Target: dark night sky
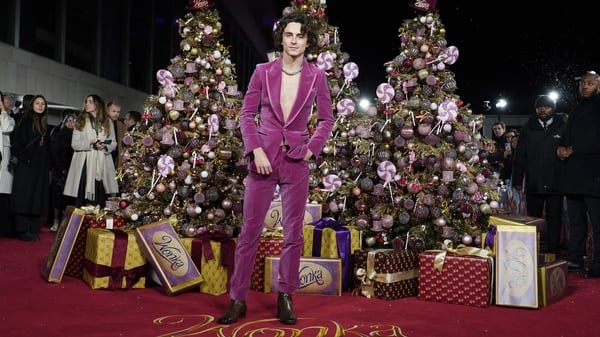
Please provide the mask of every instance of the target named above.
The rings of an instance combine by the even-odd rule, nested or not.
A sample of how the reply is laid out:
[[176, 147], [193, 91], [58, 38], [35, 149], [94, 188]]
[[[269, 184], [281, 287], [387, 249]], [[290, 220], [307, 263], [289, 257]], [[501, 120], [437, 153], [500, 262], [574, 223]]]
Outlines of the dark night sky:
[[[599, 70], [594, 58], [598, 42], [594, 34], [597, 30], [597, 21], [580, 6], [553, 6], [545, 1], [516, 2], [512, 1], [478, 2], [463, 0], [437, 0], [437, 6], [442, 22], [445, 26], [448, 45], [458, 47], [460, 54], [458, 61], [446, 69], [455, 73], [458, 87], [457, 93], [465, 103], [470, 103], [475, 113], [482, 113], [481, 105], [484, 100], [495, 102], [500, 97], [508, 99], [510, 113], [533, 114], [532, 106], [536, 96], [557, 89], [563, 98], [559, 103], [557, 110], [567, 111], [577, 95], [577, 77], [587, 70]], [[400, 52], [398, 29], [405, 19], [411, 19], [421, 14], [407, 6], [412, 1], [362, 1], [328, 0], [326, 12], [330, 24], [338, 27], [342, 44], [341, 50], [350, 54], [350, 60], [358, 64], [360, 70], [359, 75], [355, 80], [363, 96], [374, 97], [376, 85], [386, 81], [384, 63], [393, 59]], [[281, 15], [283, 8], [291, 3], [286, 0], [274, 1], [275, 15]], [[519, 8], [525, 4], [528, 8]]]

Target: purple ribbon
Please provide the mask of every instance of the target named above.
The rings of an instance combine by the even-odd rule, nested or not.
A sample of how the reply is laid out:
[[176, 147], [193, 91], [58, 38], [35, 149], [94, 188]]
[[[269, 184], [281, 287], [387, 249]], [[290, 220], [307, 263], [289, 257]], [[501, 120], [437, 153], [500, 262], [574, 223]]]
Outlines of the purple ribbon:
[[85, 259], [84, 262], [84, 267], [92, 277], [98, 278], [105, 277], [109, 277], [108, 289], [122, 289], [122, 281], [125, 277], [126, 284], [124, 289], [129, 289], [139, 281], [146, 273], [146, 265], [139, 266], [128, 270], [125, 269], [125, 263], [128, 241], [128, 234], [120, 229], [113, 229], [112, 231], [115, 236], [111, 261], [112, 266], [106, 266], [97, 264]]
[[351, 246], [350, 231], [344, 227], [342, 222], [337, 221], [333, 218], [329, 217], [325, 217], [314, 223], [312, 256], [317, 257], [321, 255], [322, 237], [323, 228], [332, 228], [336, 233], [336, 237], [338, 253], [342, 263], [342, 290], [347, 290], [352, 288], [351, 282], [353, 278], [353, 272], [351, 262]]
[[485, 237], [485, 243], [484, 247], [488, 247], [493, 248], [496, 234], [496, 226], [494, 225], [490, 225], [488, 232]]

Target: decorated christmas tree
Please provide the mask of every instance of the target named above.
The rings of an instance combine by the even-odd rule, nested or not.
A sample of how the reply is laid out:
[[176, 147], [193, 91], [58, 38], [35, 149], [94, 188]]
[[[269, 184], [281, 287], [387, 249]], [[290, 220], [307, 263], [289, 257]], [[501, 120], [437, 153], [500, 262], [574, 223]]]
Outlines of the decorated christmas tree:
[[120, 213], [137, 225], [143, 225], [167, 218], [181, 236], [192, 237], [206, 232], [236, 236], [240, 226], [243, 194], [243, 179], [247, 173], [242, 156], [242, 148], [238, 119], [243, 97], [237, 89], [235, 66], [230, 59], [228, 47], [223, 44], [220, 17], [212, 1], [190, 1], [189, 11], [178, 21], [179, 27], [181, 54], [172, 58], [167, 68], [158, 70], [156, 77], [160, 85], [159, 93], [148, 97], [145, 103], [142, 123], [122, 138], [125, 146], [124, 164], [118, 168], [118, 173], [122, 194], [117, 200]]
[[[350, 55], [342, 50], [342, 41], [339, 28], [330, 24], [326, 14], [326, 2], [322, 0], [293, 0], [283, 11], [283, 16], [295, 11], [301, 11], [313, 16], [320, 26], [318, 51], [307, 56], [308, 62], [314, 62], [317, 67], [326, 71], [332, 100], [333, 109], [336, 116], [332, 137], [316, 160], [310, 163], [311, 171], [309, 180], [310, 188], [309, 198], [311, 202], [322, 203], [325, 216], [335, 216], [343, 206], [345, 199], [342, 186], [345, 179], [349, 179], [348, 169], [357, 143], [367, 135], [364, 131], [368, 129], [370, 124], [370, 117], [359, 112], [357, 108], [357, 98], [361, 94], [355, 81], [359, 74], [359, 68], [357, 64], [351, 61]], [[360, 147], [368, 147], [366, 142]], [[316, 123], [315, 119], [310, 123]]]
[[[458, 60], [458, 48], [447, 43], [445, 28], [435, 7], [435, 0], [411, 2], [418, 15], [412, 19], [405, 20], [400, 28], [400, 52], [394, 59], [386, 63], [387, 81], [378, 86], [376, 103], [368, 113], [370, 117], [368, 125], [359, 118], [344, 135], [340, 132], [334, 136], [335, 152], [352, 155], [350, 159], [342, 158], [338, 161], [341, 169], [337, 174], [338, 186], [329, 197], [329, 213], [346, 224], [360, 226], [367, 247], [396, 247], [420, 249], [438, 249], [447, 238], [458, 244], [479, 245], [482, 233], [487, 232], [489, 215], [505, 212], [499, 202], [499, 181], [492, 173], [486, 159], [493, 146], [492, 141], [483, 137], [480, 132], [483, 122], [482, 115], [475, 115], [456, 93], [457, 85], [453, 74], [448, 68]], [[349, 141], [350, 134], [357, 137]]]

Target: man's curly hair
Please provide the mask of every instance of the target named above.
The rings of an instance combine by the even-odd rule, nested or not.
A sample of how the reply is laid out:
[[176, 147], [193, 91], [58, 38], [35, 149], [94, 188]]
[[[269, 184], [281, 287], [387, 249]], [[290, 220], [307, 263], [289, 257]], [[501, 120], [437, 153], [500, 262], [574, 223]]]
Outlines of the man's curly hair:
[[278, 20], [273, 31], [274, 47], [276, 51], [280, 52], [284, 49], [281, 44], [282, 42], [283, 31], [288, 24], [294, 22], [301, 24], [301, 33], [306, 34], [307, 36], [307, 44], [306, 53], [312, 52], [312, 51], [317, 49], [318, 45], [318, 26], [316, 20], [309, 15], [298, 11], [294, 11]]

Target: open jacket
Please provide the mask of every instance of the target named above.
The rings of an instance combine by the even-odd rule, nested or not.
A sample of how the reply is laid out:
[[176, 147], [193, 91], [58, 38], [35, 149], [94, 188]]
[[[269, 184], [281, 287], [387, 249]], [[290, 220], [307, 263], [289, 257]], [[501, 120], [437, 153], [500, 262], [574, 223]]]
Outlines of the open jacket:
[[[330, 95], [325, 72], [304, 60], [296, 101], [290, 112], [288, 119], [284, 122], [284, 117], [280, 102], [280, 92], [282, 77], [282, 59], [280, 57], [270, 62], [258, 64], [248, 86], [240, 116], [240, 123], [244, 146], [244, 155], [248, 157], [254, 149], [262, 147], [269, 159], [273, 159], [280, 147], [284, 142], [290, 146], [286, 156], [295, 159], [303, 159], [309, 148], [315, 156], [319, 155], [333, 128], [333, 113], [331, 105]], [[309, 134], [308, 123], [315, 101], [318, 125], [313, 135]], [[249, 170], [255, 171], [254, 161], [249, 159]]]

